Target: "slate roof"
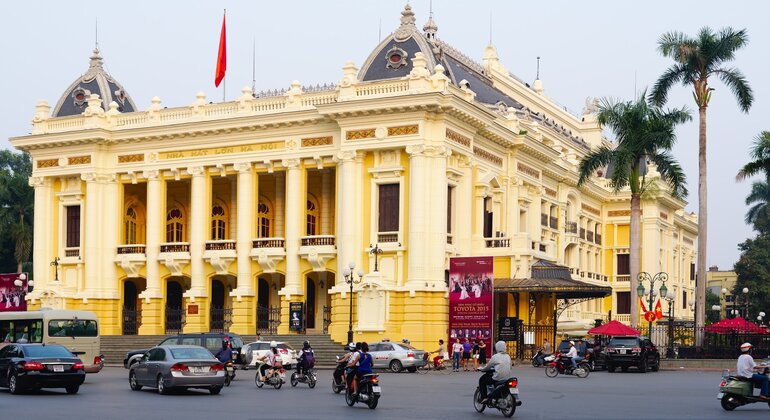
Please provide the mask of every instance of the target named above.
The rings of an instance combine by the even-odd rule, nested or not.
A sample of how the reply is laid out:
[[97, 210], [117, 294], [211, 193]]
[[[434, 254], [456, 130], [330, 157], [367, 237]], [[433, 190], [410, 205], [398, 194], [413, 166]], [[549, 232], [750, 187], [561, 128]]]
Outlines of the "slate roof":
[[596, 285], [572, 279], [567, 267], [544, 261], [537, 261], [531, 266], [532, 272], [532, 277], [523, 279], [501, 278], [494, 279], [494, 292], [528, 292], [555, 293], [558, 299], [589, 298], [595, 298], [609, 296], [612, 292], [612, 287]]

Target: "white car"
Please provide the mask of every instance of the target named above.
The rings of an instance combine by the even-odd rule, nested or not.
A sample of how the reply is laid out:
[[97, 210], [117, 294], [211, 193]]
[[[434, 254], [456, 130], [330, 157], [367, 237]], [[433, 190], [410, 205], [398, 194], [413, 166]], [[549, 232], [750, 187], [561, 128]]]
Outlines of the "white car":
[[[244, 368], [249, 368], [257, 366], [257, 361], [270, 350], [270, 341], [258, 341], [244, 345], [241, 349], [241, 354]], [[277, 342], [278, 353], [281, 357], [282, 363], [284, 365], [296, 366], [297, 362], [297, 353], [287, 342]]]

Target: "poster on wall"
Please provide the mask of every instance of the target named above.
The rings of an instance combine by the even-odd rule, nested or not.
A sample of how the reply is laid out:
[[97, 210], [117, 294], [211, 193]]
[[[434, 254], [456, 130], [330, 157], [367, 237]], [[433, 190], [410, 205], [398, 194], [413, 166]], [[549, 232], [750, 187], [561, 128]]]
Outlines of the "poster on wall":
[[[27, 284], [28, 275], [25, 273], [10, 273], [8, 274], [0, 274], [0, 312], [19, 311], [27, 311], [27, 306], [25, 296], [28, 285]], [[20, 280], [23, 278], [21, 287], [17, 286], [14, 284], [17, 279]]]
[[476, 340], [483, 340], [486, 344], [487, 359], [492, 355], [493, 307], [494, 298], [493, 289], [493, 257], [457, 257], [450, 259], [449, 286], [449, 349], [459, 339], [461, 343], [468, 342], [472, 344]]
[[302, 331], [304, 328], [304, 302], [290, 302], [289, 305], [290, 326], [290, 330], [297, 331]]

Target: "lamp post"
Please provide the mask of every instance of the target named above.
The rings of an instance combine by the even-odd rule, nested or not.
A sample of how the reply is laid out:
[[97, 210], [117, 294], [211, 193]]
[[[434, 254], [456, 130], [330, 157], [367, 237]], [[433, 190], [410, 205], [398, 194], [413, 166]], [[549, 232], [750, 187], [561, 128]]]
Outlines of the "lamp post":
[[60, 260], [58, 256], [56, 256], [52, 262], [51, 261], [50, 265], [55, 267], [55, 277], [54, 281], [57, 281], [58, 283], [58, 266], [60, 265], [59, 262]]
[[350, 285], [350, 291], [349, 302], [350, 300], [349, 318], [348, 343], [353, 342], [353, 332], [352, 328], [353, 316], [353, 285], [361, 283], [363, 280], [364, 272], [360, 267], [357, 273], [358, 277], [356, 281], [353, 270], [355, 269], [355, 262], [350, 262], [348, 266], [343, 271], [343, 276], [346, 283]]
[[[667, 282], [667, 273], [663, 272], [659, 272], [654, 275], [651, 275], [646, 272], [640, 272], [638, 276], [639, 285], [637, 288], [638, 296], [649, 295], [649, 308], [652, 312], [655, 297], [658, 295], [658, 290], [655, 289], [655, 285], [659, 280], [662, 284], [659, 289], [661, 298], [665, 298], [667, 293], [666, 280]], [[648, 320], [649, 329], [648, 331], [648, 335], [652, 336], [652, 320]], [[646, 281], [650, 283], [650, 290], [645, 289], [643, 282]]]
[[668, 328], [669, 344], [666, 355], [666, 359], [671, 359], [675, 358], [674, 345], [674, 339], [673, 328], [674, 324], [673, 313], [674, 302], [675, 300], [674, 296], [667, 296], [665, 298], [668, 304]]
[[711, 309], [714, 311], [717, 311], [718, 317], [717, 315], [717, 320], [718, 322], [721, 318], [721, 311], [722, 307], [719, 305], [712, 305]]
[[763, 319], [765, 316], [766, 314], [764, 313], [766, 312], [760, 311], [757, 317], [758, 325], [762, 326]]
[[371, 250], [369, 252], [374, 255], [375, 259], [374, 270], [376, 272], [378, 272], [378, 255], [383, 253], [383, 250], [379, 247], [377, 242], [373, 248], [370, 243], [370, 246]]
[[749, 292], [749, 288], [745, 287], [741, 290], [744, 296], [744, 303], [745, 307], [744, 314], [744, 318], [748, 319], [749, 318], [749, 314], [748, 310], [749, 306], [749, 298], [748, 294]]

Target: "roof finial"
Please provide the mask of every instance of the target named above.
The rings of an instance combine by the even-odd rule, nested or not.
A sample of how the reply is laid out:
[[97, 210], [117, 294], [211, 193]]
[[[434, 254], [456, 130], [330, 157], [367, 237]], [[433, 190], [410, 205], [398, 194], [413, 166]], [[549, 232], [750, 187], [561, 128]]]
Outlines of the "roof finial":
[[415, 17], [411, 7], [408, 2], [401, 13], [401, 23], [400, 27], [396, 30], [395, 35], [396, 41], [403, 41], [409, 38], [413, 33], [417, 32], [417, 28], [415, 24]]
[[542, 95], [544, 92], [543, 82], [541, 81], [539, 77], [540, 63], [540, 56], [537, 56], [537, 66], [536, 79], [533, 84], [532, 89], [537, 93]]
[[102, 68], [103, 63], [103, 59], [100, 53], [98, 46], [97, 45], [94, 49], [90, 58], [90, 62], [89, 67], [92, 68]]
[[537, 67], [536, 76], [536, 80], [539, 80], [540, 61], [540, 56], [537, 56]]
[[429, 19], [423, 27], [423, 31], [425, 32], [426, 36], [429, 40], [434, 40], [438, 27], [433, 18], [432, 4], [432, 0], [430, 2], [430, 8]]
[[95, 20], [95, 48], [98, 49], [98, 17], [96, 17]]

